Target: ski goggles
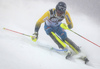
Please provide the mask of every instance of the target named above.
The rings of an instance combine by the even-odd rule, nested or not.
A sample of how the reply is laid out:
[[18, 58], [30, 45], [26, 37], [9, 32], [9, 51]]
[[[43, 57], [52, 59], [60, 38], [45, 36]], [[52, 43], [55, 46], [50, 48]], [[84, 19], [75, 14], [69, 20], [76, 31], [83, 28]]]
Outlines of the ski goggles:
[[65, 12], [66, 10], [66, 8], [61, 6], [58, 6], [58, 10], [61, 12]]

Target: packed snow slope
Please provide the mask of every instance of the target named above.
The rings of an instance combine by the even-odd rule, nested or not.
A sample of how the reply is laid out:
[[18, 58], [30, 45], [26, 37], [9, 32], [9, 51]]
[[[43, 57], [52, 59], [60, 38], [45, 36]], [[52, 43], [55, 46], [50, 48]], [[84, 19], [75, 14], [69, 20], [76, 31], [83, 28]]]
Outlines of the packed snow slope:
[[[90, 60], [90, 64], [92, 65], [86, 65], [81, 61], [77, 60], [79, 59], [73, 60], [66, 60], [64, 55], [59, 54], [50, 50], [44, 48], [41, 46], [48, 46], [48, 45], [53, 47], [58, 48], [57, 46], [48, 35], [47, 36], [44, 30], [44, 25], [43, 23], [39, 31], [39, 37], [37, 42], [33, 42], [30, 37], [25, 36], [8, 31], [2, 29], [5, 28], [3, 27], [23, 33], [31, 35], [34, 33], [35, 24], [38, 19], [48, 10], [51, 8], [54, 8], [56, 5], [56, 3], [50, 2], [47, 1], [47, 2], [27, 0], [0, 0], [0, 69], [100, 69], [100, 47], [98, 47], [92, 44], [78, 36], [71, 32], [67, 30], [66, 29], [67, 35], [70, 39], [71, 39], [79, 46], [81, 46], [82, 51], [87, 55]], [[73, 30], [78, 33], [89, 39], [94, 42], [100, 45], [100, 30], [99, 26], [95, 24], [95, 22], [92, 17], [89, 17], [83, 13], [80, 12], [75, 14], [71, 8], [69, 5], [68, 10], [72, 18], [74, 26]], [[64, 23], [66, 22], [64, 21], [63, 21]]]

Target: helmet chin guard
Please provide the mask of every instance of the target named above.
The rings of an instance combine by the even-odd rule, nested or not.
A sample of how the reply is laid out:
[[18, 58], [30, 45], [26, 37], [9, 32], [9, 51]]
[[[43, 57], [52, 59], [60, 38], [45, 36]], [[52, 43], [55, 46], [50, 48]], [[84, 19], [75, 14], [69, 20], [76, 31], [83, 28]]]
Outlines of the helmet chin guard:
[[56, 10], [55, 15], [57, 18], [65, 17], [65, 12], [61, 13], [60, 14], [58, 10], [57, 12]]

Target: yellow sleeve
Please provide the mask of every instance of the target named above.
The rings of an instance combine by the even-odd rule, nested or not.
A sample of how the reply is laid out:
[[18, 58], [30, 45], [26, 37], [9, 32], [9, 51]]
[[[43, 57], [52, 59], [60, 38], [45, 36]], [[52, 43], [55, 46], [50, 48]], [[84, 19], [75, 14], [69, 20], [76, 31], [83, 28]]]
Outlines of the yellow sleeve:
[[35, 32], [39, 32], [38, 31], [42, 23], [46, 21], [46, 20], [50, 18], [50, 12], [48, 11], [45, 13], [44, 14], [37, 22], [36, 21]]
[[46, 20], [50, 18], [50, 12], [48, 11], [36, 22], [38, 23], [42, 23], [46, 21]]
[[67, 12], [69, 11], [66, 11], [65, 16], [66, 23], [72, 27], [70, 28], [73, 28], [73, 24], [69, 13]]

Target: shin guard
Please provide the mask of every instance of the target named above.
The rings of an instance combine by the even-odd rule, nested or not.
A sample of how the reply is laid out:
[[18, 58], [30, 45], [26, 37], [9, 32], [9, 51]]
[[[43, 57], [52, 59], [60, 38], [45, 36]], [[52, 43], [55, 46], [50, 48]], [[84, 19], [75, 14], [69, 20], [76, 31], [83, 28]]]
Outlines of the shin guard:
[[65, 40], [65, 42], [68, 46], [69, 45], [70, 48], [77, 54], [81, 51], [79, 47], [72, 41], [68, 38]]
[[52, 32], [49, 34], [50, 36], [59, 47], [59, 48], [63, 48], [62, 49], [66, 48], [66, 44], [53, 32]]

